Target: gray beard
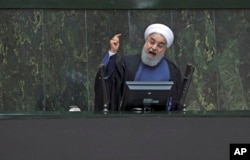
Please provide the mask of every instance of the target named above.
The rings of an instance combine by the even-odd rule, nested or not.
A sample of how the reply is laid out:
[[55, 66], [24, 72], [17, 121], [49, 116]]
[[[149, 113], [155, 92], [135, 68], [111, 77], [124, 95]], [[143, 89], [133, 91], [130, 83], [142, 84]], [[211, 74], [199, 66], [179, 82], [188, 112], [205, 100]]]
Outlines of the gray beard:
[[141, 59], [144, 64], [152, 67], [155, 66], [160, 62], [164, 55], [157, 55], [156, 57], [152, 58], [147, 56], [148, 53], [144, 50], [144, 49], [143, 47], [141, 55]]

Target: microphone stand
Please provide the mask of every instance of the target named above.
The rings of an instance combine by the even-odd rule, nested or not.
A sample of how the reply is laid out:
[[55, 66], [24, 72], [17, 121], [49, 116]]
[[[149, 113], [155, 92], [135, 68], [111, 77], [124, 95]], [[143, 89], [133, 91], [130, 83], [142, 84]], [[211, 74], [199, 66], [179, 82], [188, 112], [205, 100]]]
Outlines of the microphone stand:
[[184, 77], [183, 80], [181, 91], [181, 95], [178, 103], [178, 108], [182, 108], [183, 111], [187, 110], [186, 109], [186, 104], [184, 103], [186, 98], [186, 96], [188, 92], [189, 87], [191, 82], [193, 73], [195, 69], [195, 67], [190, 64], [187, 64]]
[[104, 112], [108, 112], [109, 105], [110, 101], [109, 98], [106, 84], [104, 74], [104, 64], [100, 64], [99, 67], [100, 74], [101, 78], [100, 76], [102, 86], [103, 94], [103, 110]]

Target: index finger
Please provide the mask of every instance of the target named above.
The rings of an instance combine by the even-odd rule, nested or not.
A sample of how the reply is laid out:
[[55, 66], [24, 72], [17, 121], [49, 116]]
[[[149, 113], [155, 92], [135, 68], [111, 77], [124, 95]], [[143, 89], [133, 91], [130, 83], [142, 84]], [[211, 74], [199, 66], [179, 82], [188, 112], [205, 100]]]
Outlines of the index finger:
[[113, 40], [117, 38], [119, 39], [119, 37], [123, 34], [120, 33], [115, 35], [114, 35], [113, 39], [112, 37]]
[[120, 33], [118, 34], [116, 34], [115, 37], [119, 37], [123, 34]]

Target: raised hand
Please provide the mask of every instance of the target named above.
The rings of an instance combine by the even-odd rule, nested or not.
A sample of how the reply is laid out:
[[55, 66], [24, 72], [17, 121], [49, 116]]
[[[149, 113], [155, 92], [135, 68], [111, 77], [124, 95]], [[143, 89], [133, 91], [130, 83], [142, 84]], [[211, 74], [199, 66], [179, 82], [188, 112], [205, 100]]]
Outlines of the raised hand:
[[120, 45], [119, 41], [120, 39], [121, 34], [120, 33], [115, 35], [114, 36], [110, 41], [110, 51], [114, 53], [117, 53]]

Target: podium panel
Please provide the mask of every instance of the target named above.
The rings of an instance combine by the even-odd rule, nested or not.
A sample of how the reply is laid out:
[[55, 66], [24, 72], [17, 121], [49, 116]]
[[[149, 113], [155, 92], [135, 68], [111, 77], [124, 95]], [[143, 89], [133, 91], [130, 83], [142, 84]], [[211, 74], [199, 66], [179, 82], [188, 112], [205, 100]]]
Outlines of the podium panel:
[[38, 160], [67, 160], [71, 159], [78, 160], [78, 159], [95, 160], [156, 160], [176, 159], [209, 160], [214, 159], [229, 160], [229, 147], [231, 143], [250, 143], [250, 117], [246, 116], [242, 117], [194, 116], [195, 117], [183, 116], [162, 116], [158, 115], [142, 116], [130, 116], [112, 117], [114, 116], [78, 117], [44, 118], [4, 119], [0, 120], [0, 160], [25, 160], [29, 159]]

